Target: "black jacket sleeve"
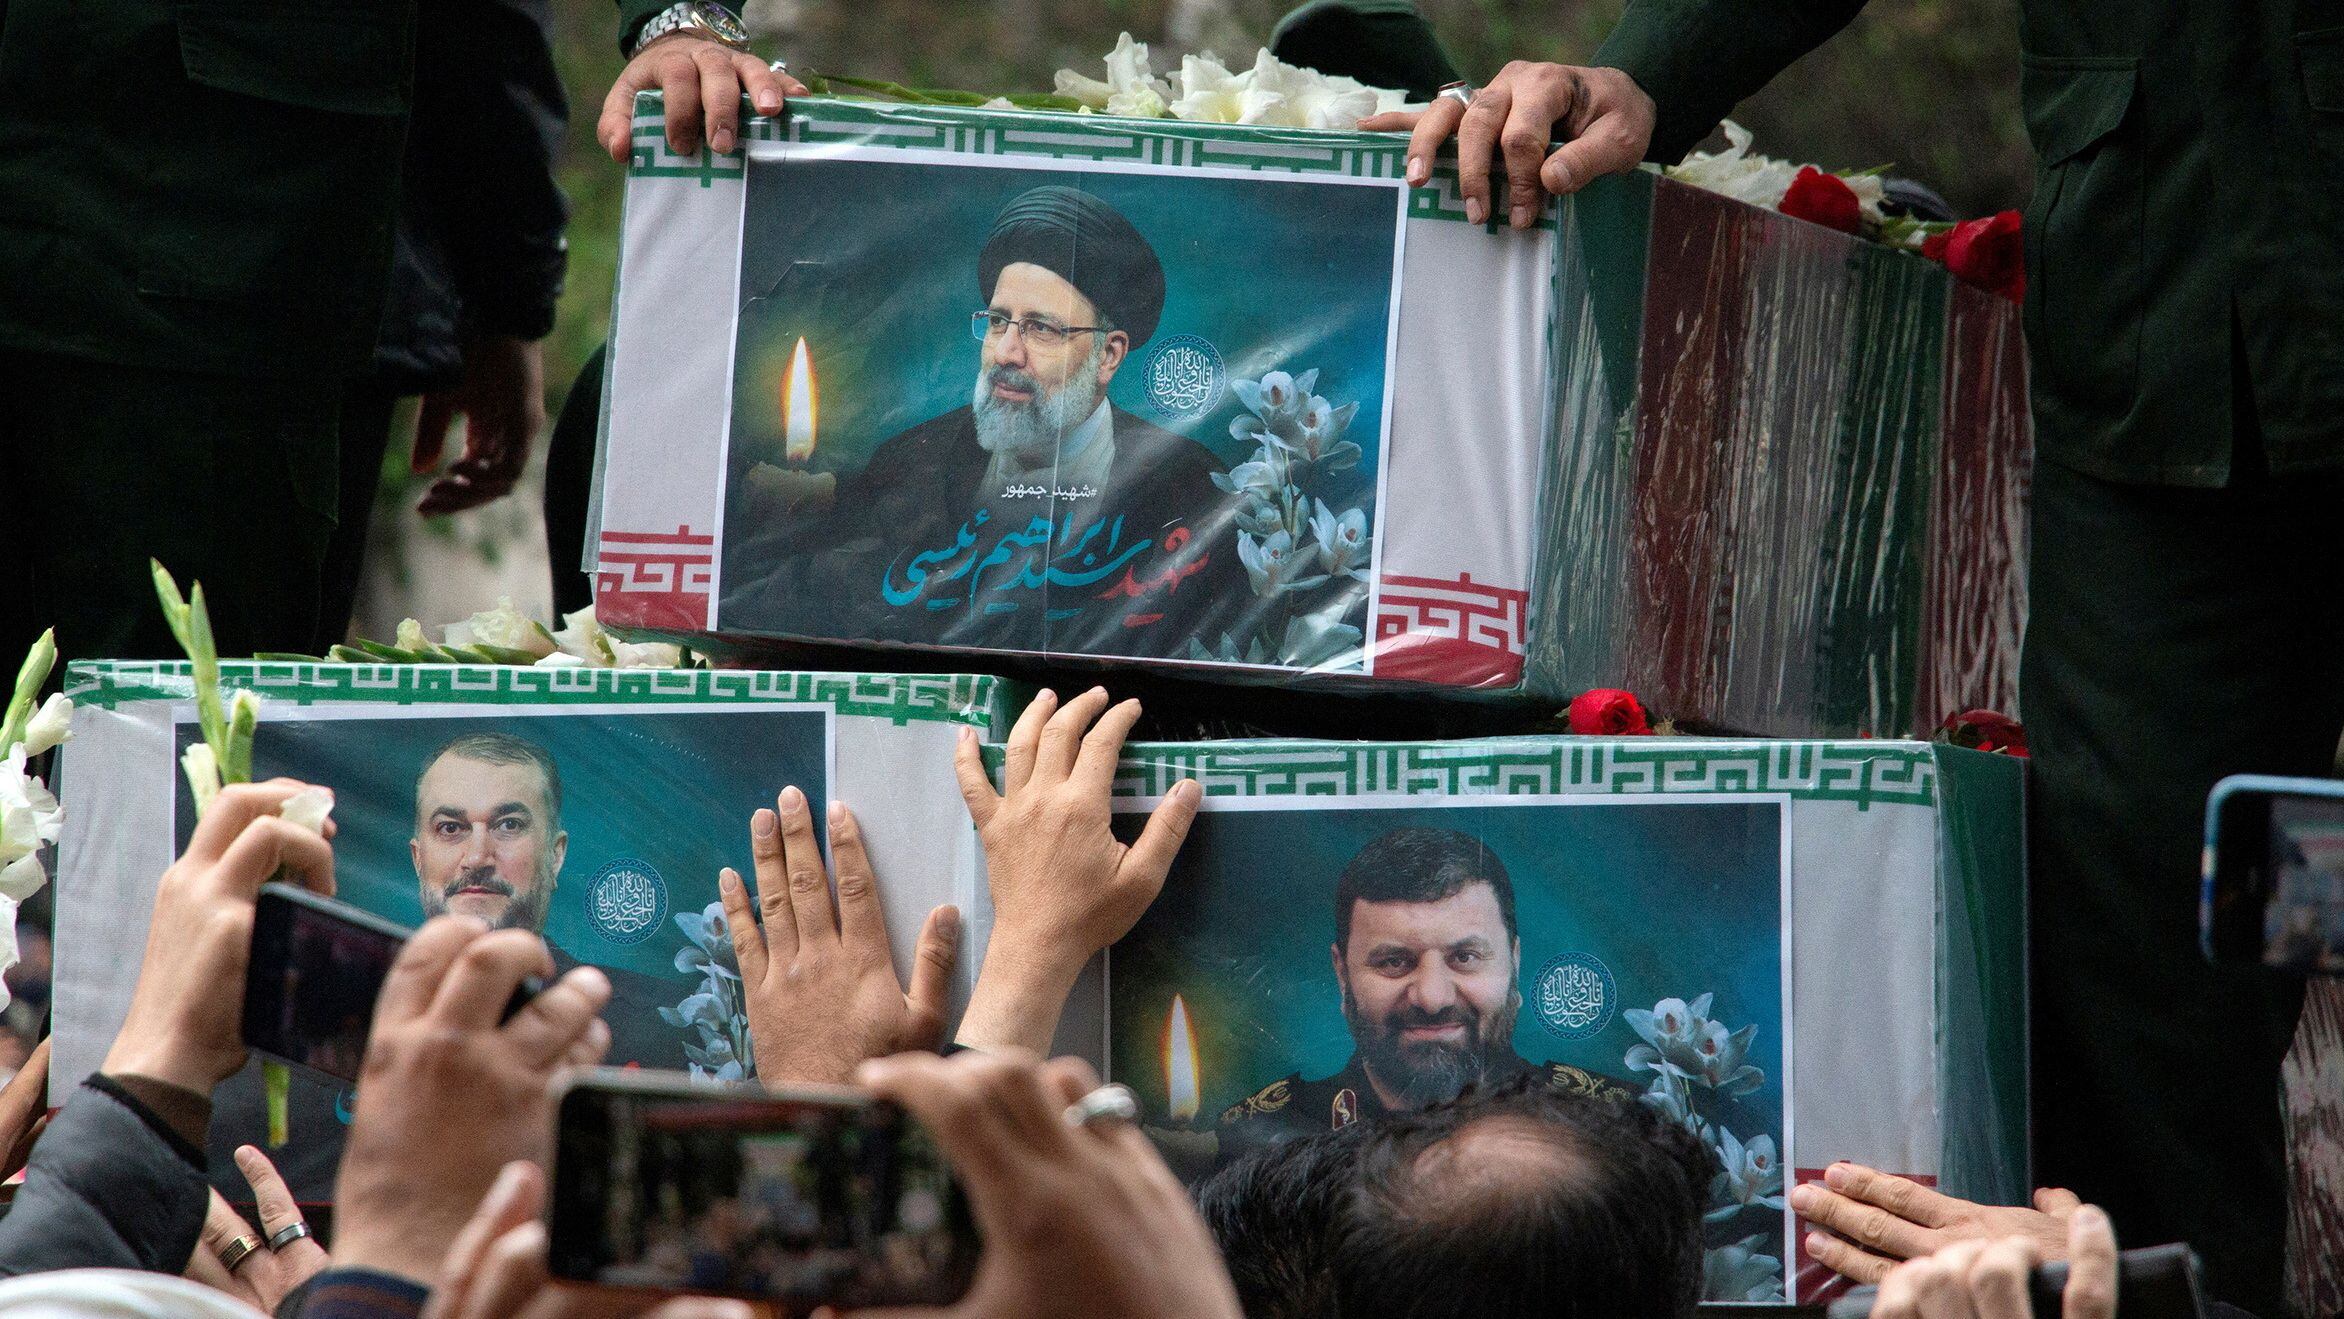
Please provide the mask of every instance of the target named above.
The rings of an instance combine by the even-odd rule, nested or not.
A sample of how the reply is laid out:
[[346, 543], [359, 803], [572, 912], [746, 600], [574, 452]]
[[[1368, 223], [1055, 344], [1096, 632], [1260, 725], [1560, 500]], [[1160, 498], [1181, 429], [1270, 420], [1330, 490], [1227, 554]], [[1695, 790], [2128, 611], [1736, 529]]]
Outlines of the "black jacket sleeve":
[[568, 207], [553, 170], [569, 112], [551, 46], [549, 0], [423, 0], [418, 12], [416, 93], [407, 154], [409, 215], [440, 250], [465, 333], [536, 339], [550, 331], [565, 272]]
[[184, 1269], [197, 1244], [208, 1205], [208, 1190], [199, 1154], [120, 1088], [97, 1076], [74, 1093], [33, 1147], [22, 1187], [0, 1226], [0, 1277], [70, 1268], [120, 1268], [176, 1274]]
[[1646, 159], [1665, 164], [1676, 162], [1736, 105], [1848, 23], [1862, 7], [1864, 0], [1633, 0], [1590, 64], [1625, 70], [1656, 103], [1658, 120]]

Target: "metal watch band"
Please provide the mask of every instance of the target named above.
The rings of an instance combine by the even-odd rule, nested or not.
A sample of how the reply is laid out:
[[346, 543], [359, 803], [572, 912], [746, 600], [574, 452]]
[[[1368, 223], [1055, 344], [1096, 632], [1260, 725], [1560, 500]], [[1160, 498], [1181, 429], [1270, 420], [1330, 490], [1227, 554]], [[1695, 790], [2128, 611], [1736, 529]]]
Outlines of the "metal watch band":
[[748, 34], [736, 16], [721, 6], [702, 0], [681, 0], [647, 19], [639, 31], [631, 54], [639, 53], [654, 41], [677, 32], [693, 32], [745, 52], [749, 49]]

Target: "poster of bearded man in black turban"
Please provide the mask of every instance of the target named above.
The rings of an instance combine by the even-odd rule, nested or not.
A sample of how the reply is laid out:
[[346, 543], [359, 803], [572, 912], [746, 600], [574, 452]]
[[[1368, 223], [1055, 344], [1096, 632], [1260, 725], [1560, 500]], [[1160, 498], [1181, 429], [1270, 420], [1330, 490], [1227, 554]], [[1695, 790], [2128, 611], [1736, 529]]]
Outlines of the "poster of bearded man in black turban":
[[[1247, 634], [1300, 572], [1260, 590], [1239, 550], [1246, 497], [1229, 477], [1254, 447], [1235, 438], [1242, 370], [1269, 374], [1298, 354], [1326, 357], [1321, 386], [1373, 392], [1372, 423], [1381, 430], [1399, 220], [1389, 190], [1009, 167], [980, 168], [823, 159], [780, 162], [767, 187], [752, 165], [718, 625], [720, 631], [1050, 654], [1193, 659], [1194, 639]], [[1231, 236], [1204, 234], [1198, 201], [1244, 229], [1261, 224], [1226, 199], [1266, 187], [1360, 196], [1383, 230], [1376, 279], [1334, 296], [1346, 262], [1321, 258], [1325, 236], [1288, 236], [1282, 244], [1310, 262], [1314, 299], [1278, 313], [1262, 297], [1280, 281], [1274, 260], [1251, 272], [1230, 268]], [[779, 186], [807, 206], [807, 184], [835, 177], [858, 184], [829, 190], [822, 206], [883, 191], [895, 213], [858, 212], [869, 225], [895, 224], [898, 240], [792, 209]], [[1373, 507], [1375, 459], [1325, 475], [1342, 508]], [[1354, 563], [1351, 580], [1356, 629], [1365, 626], [1366, 573]], [[1183, 205], [1181, 188], [1213, 190]], [[906, 231], [904, 211], [927, 220]], [[1360, 436], [1356, 406], [1343, 417]]]

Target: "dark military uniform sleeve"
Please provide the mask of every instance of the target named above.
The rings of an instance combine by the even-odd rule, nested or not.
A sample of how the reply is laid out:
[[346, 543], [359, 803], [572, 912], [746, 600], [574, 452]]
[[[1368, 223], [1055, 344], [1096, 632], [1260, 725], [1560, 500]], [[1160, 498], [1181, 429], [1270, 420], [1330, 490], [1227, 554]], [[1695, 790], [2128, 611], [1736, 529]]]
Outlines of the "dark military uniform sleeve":
[[1862, 7], [1863, 0], [1634, 0], [1590, 63], [1626, 71], [1655, 102], [1658, 118], [1646, 159], [1665, 164], [1679, 160], [1738, 103], [1847, 24]]

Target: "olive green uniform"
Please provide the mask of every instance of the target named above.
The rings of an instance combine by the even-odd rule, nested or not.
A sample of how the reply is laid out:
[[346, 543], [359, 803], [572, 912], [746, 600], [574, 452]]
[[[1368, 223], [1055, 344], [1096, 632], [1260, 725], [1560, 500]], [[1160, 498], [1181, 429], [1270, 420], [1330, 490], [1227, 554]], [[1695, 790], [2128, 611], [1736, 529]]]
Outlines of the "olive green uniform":
[[[2344, 1], [2264, 0], [2185, 5], [2155, 0], [2021, 0], [2022, 102], [2039, 165], [2026, 222], [2028, 335], [2037, 450], [2022, 715], [2030, 731], [2036, 1177], [2104, 1204], [2132, 1243], [2188, 1239], [2206, 1256], [2214, 1292], [2266, 1315], [2278, 1313], [2286, 1192], [2276, 1073], [2300, 1006], [2301, 988], [2257, 971], [2209, 967], [2195, 941], [2197, 839], [2207, 790], [2225, 772], [2327, 773], [2344, 723], [2344, 479], [2344, 72]], [[1660, 117], [1649, 158], [1676, 160], [1740, 100], [1850, 20], [1861, 0], [1634, 0], [1592, 63], [1623, 68], [1654, 98]]]
[[[1323, 1079], [1307, 1080], [1298, 1072], [1279, 1079], [1225, 1110], [1217, 1121], [1219, 1161], [1226, 1162], [1258, 1149], [1311, 1133], [1341, 1128], [1361, 1119], [1380, 1117], [1387, 1112], [1356, 1053], [1339, 1072]], [[1616, 1082], [1572, 1066], [1551, 1062], [1535, 1065], [1509, 1052], [1489, 1082], [1500, 1085], [1534, 1073], [1538, 1084], [1571, 1094], [1635, 1093]]]

